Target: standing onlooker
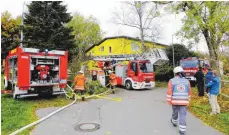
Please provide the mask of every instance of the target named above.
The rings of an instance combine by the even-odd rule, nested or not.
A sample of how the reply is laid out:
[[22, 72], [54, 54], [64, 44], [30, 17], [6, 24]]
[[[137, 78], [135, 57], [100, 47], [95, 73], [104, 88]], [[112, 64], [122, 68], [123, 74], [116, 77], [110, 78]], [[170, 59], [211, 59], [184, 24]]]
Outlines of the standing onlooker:
[[[212, 68], [209, 68], [207, 73], [205, 77], [205, 84], [207, 84], [212, 81], [213, 77], [213, 73], [211, 69]], [[210, 88], [206, 88], [206, 92], [208, 95], [209, 91]]]
[[196, 78], [198, 91], [199, 95], [198, 93], [199, 96], [204, 96], [204, 74], [202, 70], [202, 67], [199, 67], [199, 69], [194, 76]]
[[217, 101], [217, 97], [219, 94], [220, 83], [220, 79], [216, 70], [213, 70], [213, 77], [212, 81], [207, 84], [206, 87], [211, 89], [209, 90], [210, 96], [210, 102], [212, 110], [212, 113], [211, 111], [210, 115], [214, 115], [215, 114], [220, 113], [220, 107]]
[[191, 95], [191, 87], [189, 81], [183, 77], [182, 76], [183, 68], [181, 67], [175, 67], [174, 69], [175, 77], [170, 80], [168, 84], [167, 99], [168, 104], [171, 105], [172, 105], [172, 111], [173, 109], [172, 117], [171, 121], [174, 127], [176, 127], [178, 122], [178, 114], [179, 116], [179, 129], [180, 135], [184, 135], [184, 134], [186, 130], [186, 123], [187, 107], [189, 103]]

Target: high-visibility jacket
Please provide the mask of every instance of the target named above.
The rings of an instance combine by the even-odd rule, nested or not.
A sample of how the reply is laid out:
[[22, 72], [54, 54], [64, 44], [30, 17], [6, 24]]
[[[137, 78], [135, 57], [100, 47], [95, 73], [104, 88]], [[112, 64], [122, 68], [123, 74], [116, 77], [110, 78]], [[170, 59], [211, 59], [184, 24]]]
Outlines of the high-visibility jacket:
[[84, 75], [80, 74], [78, 75], [74, 78], [74, 82], [75, 86], [74, 89], [77, 90], [85, 90], [84, 87], [85, 81], [86, 83], [86, 77], [85, 79]]
[[113, 73], [112, 72], [109, 76], [111, 86], [112, 85], [113, 86], [117, 85], [117, 79], [115, 74]]
[[169, 81], [168, 86], [167, 97], [167, 101], [169, 104], [176, 105], [188, 105], [190, 100], [191, 94], [191, 88], [190, 84], [188, 80], [184, 78], [179, 78], [181, 77], [177, 76], [175, 77]]

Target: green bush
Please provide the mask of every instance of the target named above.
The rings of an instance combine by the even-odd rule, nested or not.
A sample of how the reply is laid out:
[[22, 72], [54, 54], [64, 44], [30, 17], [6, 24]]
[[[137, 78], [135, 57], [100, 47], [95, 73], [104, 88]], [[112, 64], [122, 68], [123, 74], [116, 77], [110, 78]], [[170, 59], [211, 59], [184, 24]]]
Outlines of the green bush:
[[99, 81], [88, 81], [86, 85], [86, 89], [87, 93], [91, 95], [92, 94], [98, 94], [103, 92], [107, 90], [107, 88], [102, 86]]

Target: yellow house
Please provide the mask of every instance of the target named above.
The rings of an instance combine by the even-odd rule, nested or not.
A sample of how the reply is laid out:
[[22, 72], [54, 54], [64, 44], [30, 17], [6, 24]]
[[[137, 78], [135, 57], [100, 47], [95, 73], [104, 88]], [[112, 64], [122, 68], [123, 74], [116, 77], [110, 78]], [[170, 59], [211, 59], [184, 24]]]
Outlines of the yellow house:
[[[94, 45], [90, 47], [86, 50], [87, 54], [93, 56], [103, 56], [116, 55], [135, 54], [141, 54], [142, 52], [141, 42], [140, 39], [136, 38], [129, 37], [125, 36], [118, 36], [116, 37], [109, 37], [105, 38], [97, 44]], [[146, 41], [144, 41], [145, 46], [146, 46], [150, 48], [160, 48], [162, 49], [168, 46], [168, 45], [163, 44], [154, 42]]]

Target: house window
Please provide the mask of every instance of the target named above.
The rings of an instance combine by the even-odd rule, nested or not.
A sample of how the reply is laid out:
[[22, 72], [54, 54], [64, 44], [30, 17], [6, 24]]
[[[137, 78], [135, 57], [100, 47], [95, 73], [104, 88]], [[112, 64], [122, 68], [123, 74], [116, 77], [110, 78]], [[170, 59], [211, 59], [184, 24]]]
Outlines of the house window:
[[111, 47], [109, 47], [109, 53], [113, 52], [112, 51]]
[[133, 51], [138, 51], [139, 49], [139, 48], [138, 44], [134, 43], [131, 43], [132, 52]]
[[104, 51], [104, 47], [103, 45], [100, 49], [101, 53], [102, 52]]

